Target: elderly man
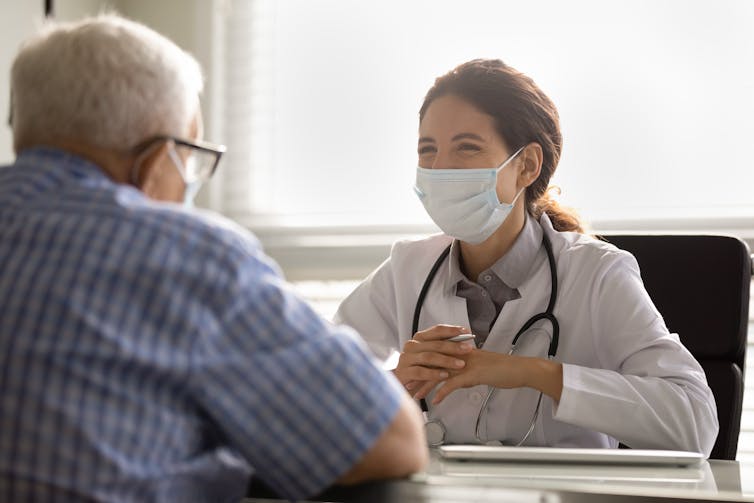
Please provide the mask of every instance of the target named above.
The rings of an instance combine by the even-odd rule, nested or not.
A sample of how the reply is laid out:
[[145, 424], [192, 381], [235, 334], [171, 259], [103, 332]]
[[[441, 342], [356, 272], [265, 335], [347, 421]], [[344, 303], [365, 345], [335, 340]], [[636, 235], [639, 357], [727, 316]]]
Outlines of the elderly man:
[[392, 376], [381, 371], [354, 332], [325, 322], [291, 291], [253, 237], [224, 220], [187, 211], [181, 206], [216, 169], [223, 148], [202, 142], [198, 98], [203, 82], [197, 62], [167, 39], [141, 25], [113, 16], [102, 16], [71, 25], [50, 25], [23, 46], [12, 67], [12, 124], [17, 160], [0, 174], [0, 501], [232, 501], [242, 497], [250, 473], [290, 499], [305, 497], [331, 484], [406, 475], [422, 468], [427, 458], [420, 413]]

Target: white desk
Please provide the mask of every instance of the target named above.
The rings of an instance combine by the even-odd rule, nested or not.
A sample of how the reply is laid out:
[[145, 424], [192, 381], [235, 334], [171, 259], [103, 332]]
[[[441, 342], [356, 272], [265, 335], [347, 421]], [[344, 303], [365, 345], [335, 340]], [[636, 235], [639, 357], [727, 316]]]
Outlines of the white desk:
[[516, 464], [461, 461], [446, 461], [433, 453], [430, 465], [425, 473], [414, 475], [413, 481], [434, 486], [456, 486], [521, 488], [589, 494], [622, 495], [668, 498], [707, 499], [727, 501], [754, 501], [754, 463], [712, 460], [693, 467], [621, 466], [532, 463], [526, 464]]
[[[372, 483], [350, 488], [340, 488], [329, 491], [311, 501], [408, 502], [440, 502], [445, 503], [459, 501], [489, 502], [586, 503], [651, 503], [694, 501], [719, 501], [754, 502], [754, 462], [743, 462], [712, 460], [695, 467], [617, 466], [529, 463], [513, 464], [494, 462], [445, 461], [433, 452], [429, 468], [408, 480]], [[261, 498], [244, 500], [247, 501], [271, 501]]]

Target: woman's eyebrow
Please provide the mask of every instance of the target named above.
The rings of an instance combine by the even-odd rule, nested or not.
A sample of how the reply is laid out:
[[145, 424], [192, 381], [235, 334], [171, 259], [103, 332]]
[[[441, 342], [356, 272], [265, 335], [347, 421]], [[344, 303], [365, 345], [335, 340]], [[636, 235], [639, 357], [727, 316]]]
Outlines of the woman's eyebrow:
[[456, 141], [462, 139], [470, 139], [482, 142], [485, 142], [485, 139], [478, 135], [473, 133], [459, 133], [453, 137], [451, 141]]
[[[474, 133], [464, 132], [466, 133], [460, 133], [454, 136], [450, 141], [457, 141], [463, 139], [470, 139], [482, 142], [486, 141], [484, 138]], [[420, 137], [417, 143], [436, 143], [433, 137]]]

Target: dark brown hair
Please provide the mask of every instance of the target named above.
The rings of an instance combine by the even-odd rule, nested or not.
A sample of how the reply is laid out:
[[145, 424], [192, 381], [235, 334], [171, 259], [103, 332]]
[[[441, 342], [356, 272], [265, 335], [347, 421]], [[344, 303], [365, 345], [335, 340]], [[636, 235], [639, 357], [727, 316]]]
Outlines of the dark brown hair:
[[538, 143], [543, 150], [543, 161], [540, 175], [534, 183], [527, 187], [525, 194], [527, 211], [537, 219], [546, 212], [556, 230], [583, 232], [582, 225], [576, 213], [560, 206], [549, 194], [548, 185], [560, 159], [562, 144], [558, 113], [554, 104], [529, 77], [498, 60], [476, 59], [462, 64], [437, 79], [425, 98], [419, 113], [421, 121], [431, 103], [437, 98], [447, 95], [457, 96], [493, 118], [497, 132], [508, 147], [514, 151], [520, 147], [533, 142]]

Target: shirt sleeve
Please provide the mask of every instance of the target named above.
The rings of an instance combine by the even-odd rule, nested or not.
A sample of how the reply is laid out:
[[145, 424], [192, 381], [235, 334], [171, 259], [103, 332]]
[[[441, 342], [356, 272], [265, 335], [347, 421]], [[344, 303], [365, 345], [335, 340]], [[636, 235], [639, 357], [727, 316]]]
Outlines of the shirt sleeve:
[[717, 435], [718, 423], [714, 399], [702, 368], [680, 341], [677, 335], [669, 333], [662, 318], [644, 288], [635, 259], [629, 255], [622, 255], [605, 273], [592, 293], [591, 306], [593, 321], [594, 346], [602, 369], [563, 364], [563, 389], [560, 402], [555, 411], [555, 419], [605, 433], [634, 448], [689, 450], [709, 455]]
[[314, 494], [333, 483], [361, 458], [390, 423], [398, 410], [403, 391], [393, 376], [383, 371], [356, 333], [347, 327], [332, 325], [318, 316], [281, 278], [275, 266], [260, 252], [245, 258], [236, 270], [236, 278], [224, 294], [228, 304], [215, 328], [198, 335], [193, 350], [192, 383], [201, 405], [224, 437], [249, 462], [257, 476], [284, 497], [298, 499]]
[[400, 350], [396, 315], [397, 311], [395, 290], [390, 258], [388, 259], [356, 288], [340, 305], [334, 317], [335, 323], [342, 323], [351, 327], [358, 331], [376, 357], [384, 361], [395, 351]]

